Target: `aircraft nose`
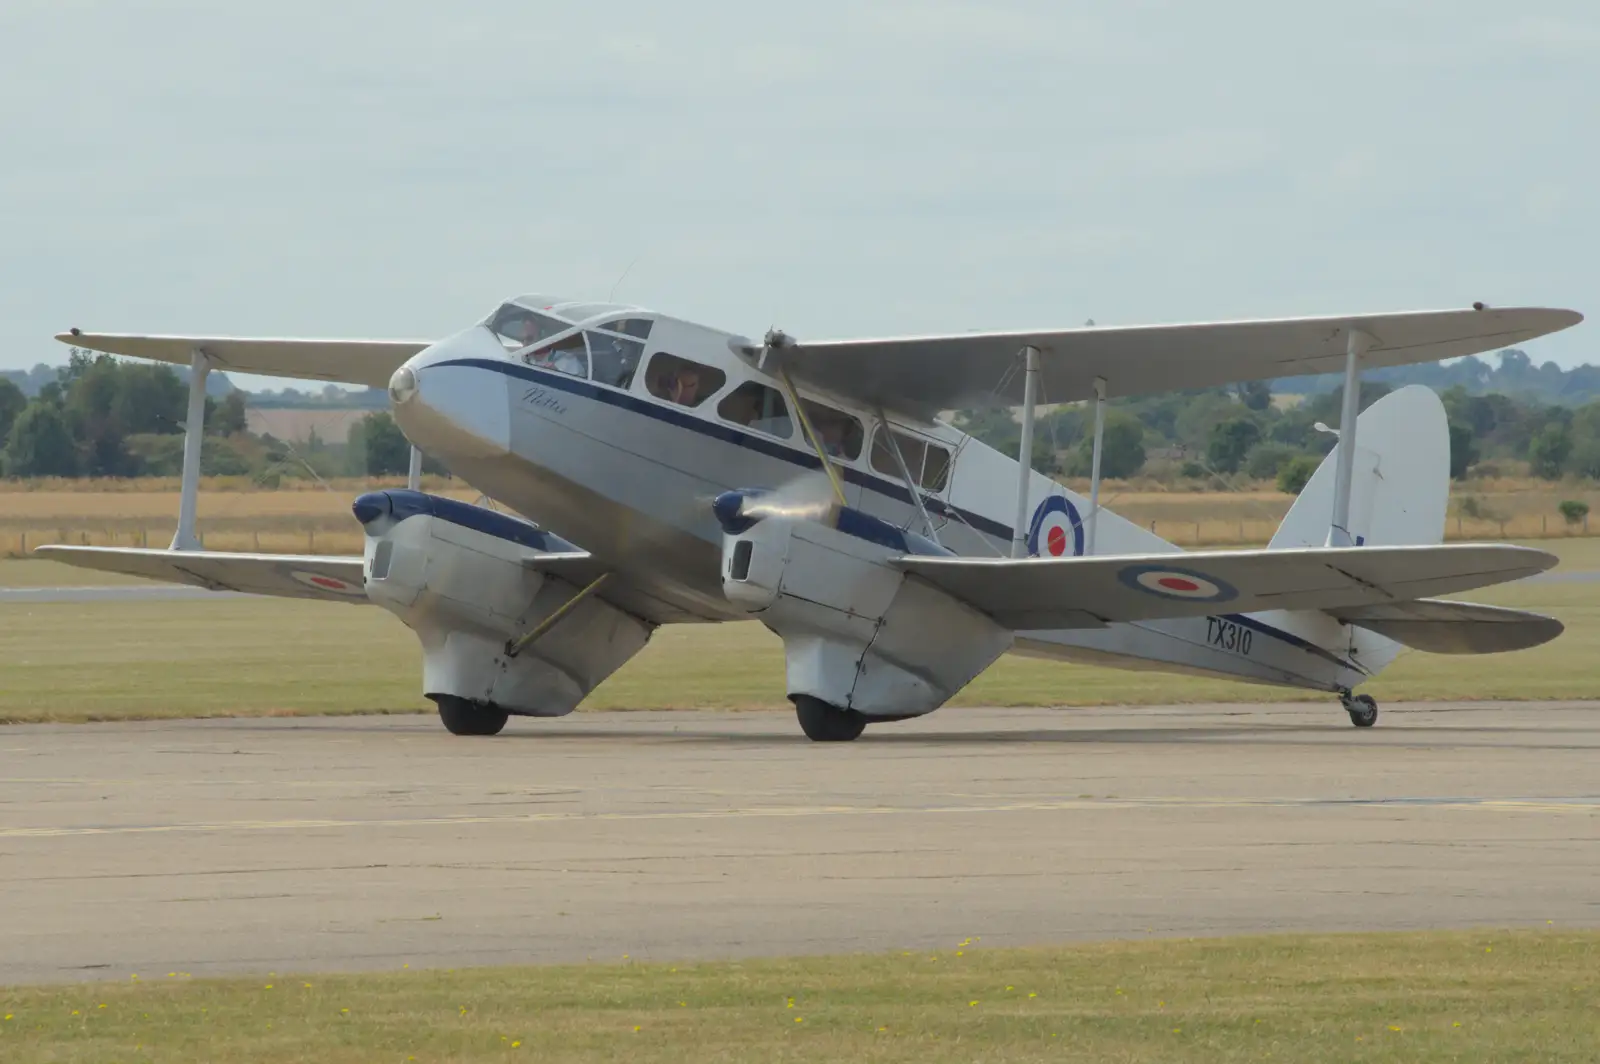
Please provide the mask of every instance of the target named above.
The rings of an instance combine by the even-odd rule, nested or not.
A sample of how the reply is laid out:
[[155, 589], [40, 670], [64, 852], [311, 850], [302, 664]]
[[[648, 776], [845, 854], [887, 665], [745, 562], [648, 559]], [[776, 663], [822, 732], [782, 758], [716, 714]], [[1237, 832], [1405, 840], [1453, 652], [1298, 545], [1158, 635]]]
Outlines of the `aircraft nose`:
[[392, 374], [388, 389], [395, 420], [409, 441], [448, 464], [452, 458], [487, 458], [510, 453], [510, 377], [500, 370], [506, 365], [504, 349], [487, 328], [476, 327], [432, 345], [412, 357]]

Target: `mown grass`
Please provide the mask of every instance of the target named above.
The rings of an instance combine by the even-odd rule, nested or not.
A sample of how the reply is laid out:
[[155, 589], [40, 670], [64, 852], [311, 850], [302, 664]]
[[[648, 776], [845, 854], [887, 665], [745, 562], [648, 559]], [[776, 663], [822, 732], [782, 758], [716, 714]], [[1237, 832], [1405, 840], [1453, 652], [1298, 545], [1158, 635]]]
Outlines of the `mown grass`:
[[1163, 1062], [1273, 1060], [1294, 1062], [1593, 1061], [1600, 1042], [1600, 934], [1533, 931], [1271, 937], [1107, 943], [1020, 950], [988, 950], [968, 941], [941, 951], [673, 965], [632, 963], [323, 976], [275, 973], [251, 979], [192, 980], [179, 973], [147, 973], [112, 984], [0, 988], [0, 1058], [12, 1064], [163, 1060], [341, 1062], [526, 1060], [593, 1061], [1084, 1061]]
[[[390, 615], [376, 608], [291, 600], [218, 598], [214, 600], [79, 603], [0, 603], [0, 722], [292, 714], [411, 712], [432, 709], [419, 695], [420, 659], [414, 636]], [[1381, 700], [1600, 699], [1600, 583], [1534, 583], [1483, 590], [1468, 598], [1549, 613], [1568, 623], [1567, 633], [1547, 646], [1513, 654], [1466, 657], [1408, 654], [1365, 689]], [[641, 654], [600, 687], [584, 705], [589, 709], [786, 709], [781, 644], [758, 624], [664, 627]], [[954, 705], [1061, 706], [1327, 700], [1327, 695], [1155, 672], [1114, 670], [1013, 657], [1004, 659], [957, 696]], [[77, 573], [85, 584], [115, 583], [117, 578], [41, 562], [0, 563], [0, 582], [49, 586]], [[1600, 540], [1560, 544], [1568, 568], [1600, 568]]]

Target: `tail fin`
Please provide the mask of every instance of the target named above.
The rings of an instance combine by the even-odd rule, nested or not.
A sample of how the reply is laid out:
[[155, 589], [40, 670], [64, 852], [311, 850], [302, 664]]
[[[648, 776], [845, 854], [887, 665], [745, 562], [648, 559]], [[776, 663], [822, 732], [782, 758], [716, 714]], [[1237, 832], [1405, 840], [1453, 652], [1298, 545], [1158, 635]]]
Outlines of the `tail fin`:
[[[1441, 401], [1431, 389], [1415, 384], [1386, 395], [1359, 416], [1350, 509], [1350, 531], [1357, 544], [1375, 546], [1436, 544], [1442, 541], [1448, 504], [1450, 447], [1447, 417]], [[1489, 653], [1533, 647], [1554, 638], [1563, 630], [1560, 622], [1534, 614], [1457, 602], [1421, 600], [1360, 609], [1328, 611], [1346, 626], [1347, 651], [1374, 674], [1397, 657], [1403, 645], [1436, 653]], [[1320, 547], [1326, 543], [1332, 515], [1337, 446], [1313, 474], [1270, 542], [1269, 548]]]
[[[1439, 543], [1443, 540], [1449, 491], [1450, 444], [1446, 412], [1438, 396], [1426, 386], [1410, 385], [1384, 396], [1358, 417], [1356, 448], [1350, 503], [1350, 532], [1357, 545], [1415, 545]], [[1269, 548], [1325, 546], [1332, 517], [1336, 459], [1341, 442], [1318, 467], [1270, 541]]]

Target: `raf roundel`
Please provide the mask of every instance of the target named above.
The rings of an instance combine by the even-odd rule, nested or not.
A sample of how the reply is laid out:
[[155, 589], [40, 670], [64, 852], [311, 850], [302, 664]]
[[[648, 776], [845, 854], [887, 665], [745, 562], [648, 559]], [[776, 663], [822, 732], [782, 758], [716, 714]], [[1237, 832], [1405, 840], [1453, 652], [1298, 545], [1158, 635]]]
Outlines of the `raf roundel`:
[[1085, 533], [1079, 514], [1071, 502], [1063, 496], [1051, 496], [1039, 504], [1032, 517], [1027, 543], [1029, 556], [1041, 557], [1081, 556], [1084, 552]]
[[1143, 565], [1126, 567], [1117, 576], [1125, 586], [1164, 598], [1208, 602], [1225, 602], [1237, 597], [1237, 590], [1225, 582], [1195, 571], [1166, 566]]
[[290, 574], [296, 581], [306, 586], [322, 592], [354, 596], [362, 596], [366, 593], [364, 588], [333, 576], [301, 570], [293, 570]]

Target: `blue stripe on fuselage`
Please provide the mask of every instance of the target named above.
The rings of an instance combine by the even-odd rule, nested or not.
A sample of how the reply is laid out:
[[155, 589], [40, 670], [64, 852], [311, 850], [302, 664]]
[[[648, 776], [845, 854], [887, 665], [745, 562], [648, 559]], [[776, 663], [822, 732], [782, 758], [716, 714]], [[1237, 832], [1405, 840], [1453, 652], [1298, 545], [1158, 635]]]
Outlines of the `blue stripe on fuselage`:
[[[531, 381], [649, 417], [812, 470], [821, 470], [821, 461], [815, 454], [689, 414], [681, 408], [645, 400], [636, 396], [552, 370], [544, 370], [514, 362], [479, 358], [462, 358], [435, 362], [434, 367], [457, 366], [477, 368]], [[1322, 658], [1338, 666], [1366, 672], [1358, 666], [1305, 639], [1240, 613], [1219, 616]], [[1013, 528], [927, 495], [922, 496], [929, 512], [960, 519], [974, 529], [1010, 542]], [[850, 467], [836, 466], [845, 480], [912, 506], [912, 495], [903, 485]]]

